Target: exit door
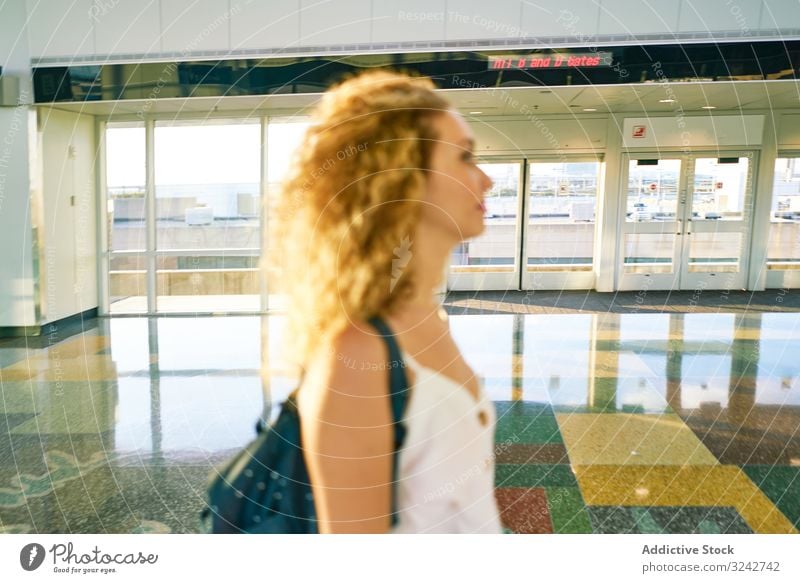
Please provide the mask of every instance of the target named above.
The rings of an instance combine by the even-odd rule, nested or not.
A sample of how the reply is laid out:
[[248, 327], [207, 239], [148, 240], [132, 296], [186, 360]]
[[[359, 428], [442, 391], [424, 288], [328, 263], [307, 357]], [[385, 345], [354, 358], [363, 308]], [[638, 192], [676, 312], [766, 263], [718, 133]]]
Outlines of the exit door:
[[617, 290], [663, 289], [742, 289], [746, 287], [747, 257], [752, 212], [754, 152], [716, 153], [695, 152], [689, 155], [629, 154], [625, 160], [626, 177], [623, 183], [627, 185], [621, 218], [621, 236], [617, 280]]

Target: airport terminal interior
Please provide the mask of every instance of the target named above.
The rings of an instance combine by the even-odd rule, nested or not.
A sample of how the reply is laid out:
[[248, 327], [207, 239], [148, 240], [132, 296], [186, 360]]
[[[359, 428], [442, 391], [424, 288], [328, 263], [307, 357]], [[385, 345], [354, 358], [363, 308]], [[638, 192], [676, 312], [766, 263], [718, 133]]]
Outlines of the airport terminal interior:
[[618, 0], [592, 2], [439, 0], [428, 2], [365, 0], [239, 2], [226, 0], [130, 2], [10, 0], [0, 9], [0, 533], [195, 533], [209, 473], [254, 437], [256, 420], [271, 418], [297, 381], [279, 360], [286, 302], [259, 270], [281, 180], [322, 93], [346, 74], [380, 66], [425, 75], [467, 120], [476, 138], [476, 156], [494, 184], [487, 194], [484, 233], [455, 247], [439, 294], [454, 339], [497, 409], [495, 495], [507, 533], [799, 533], [800, 509], [800, 10], [796, 2], [769, 0], [640, 3]]

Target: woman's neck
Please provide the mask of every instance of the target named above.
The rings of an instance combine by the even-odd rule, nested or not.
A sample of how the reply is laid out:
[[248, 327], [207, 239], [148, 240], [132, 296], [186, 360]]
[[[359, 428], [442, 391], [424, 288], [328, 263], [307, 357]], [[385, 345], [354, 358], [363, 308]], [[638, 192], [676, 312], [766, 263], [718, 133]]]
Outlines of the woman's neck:
[[446, 270], [454, 245], [453, 243], [448, 241], [437, 232], [425, 225], [419, 225], [414, 239], [409, 250], [412, 255], [411, 262], [413, 266], [416, 282], [415, 294], [409, 299], [406, 305], [433, 308], [441, 305], [437, 295], [441, 292], [442, 283], [446, 275]]

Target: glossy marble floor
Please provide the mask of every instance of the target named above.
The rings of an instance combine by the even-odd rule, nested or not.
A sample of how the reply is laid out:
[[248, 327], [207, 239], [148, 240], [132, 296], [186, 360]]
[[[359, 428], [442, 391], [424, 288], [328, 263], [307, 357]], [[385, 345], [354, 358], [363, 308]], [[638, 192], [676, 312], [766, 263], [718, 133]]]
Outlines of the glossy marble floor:
[[[715, 313], [511, 314], [449, 316], [454, 337], [497, 405], [496, 494], [507, 529], [522, 533], [797, 533], [800, 518], [800, 313], [725, 314]], [[208, 471], [253, 437], [254, 421], [291, 390], [293, 379], [276, 374], [265, 391], [259, 377], [262, 327], [269, 327], [270, 353], [277, 354], [281, 327], [279, 318], [243, 317], [100, 318], [92, 328], [71, 336], [56, 332], [26, 347], [24, 340], [0, 341], [0, 532], [196, 532]]]

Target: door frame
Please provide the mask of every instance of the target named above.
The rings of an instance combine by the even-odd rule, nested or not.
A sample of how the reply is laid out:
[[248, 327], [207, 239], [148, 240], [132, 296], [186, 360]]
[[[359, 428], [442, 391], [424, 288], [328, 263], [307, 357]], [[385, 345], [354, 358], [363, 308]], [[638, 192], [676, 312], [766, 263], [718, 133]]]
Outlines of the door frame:
[[514, 230], [514, 265], [509, 268], [496, 269], [503, 266], [460, 266], [455, 270], [449, 259], [447, 267], [447, 289], [453, 291], [506, 291], [519, 289], [520, 275], [520, 257], [519, 250], [521, 238], [521, 223], [519, 219], [523, 214], [525, 206], [524, 196], [526, 180], [526, 164], [524, 155], [514, 155], [512, 156], [493, 156], [477, 157], [477, 164], [512, 163], [520, 164], [519, 171], [516, 214], [517, 218]]
[[[520, 257], [520, 290], [585, 290], [594, 289], [596, 280], [596, 262], [595, 251], [600, 233], [598, 229], [599, 217], [597, 212], [601, 207], [600, 202], [604, 194], [604, 179], [605, 165], [603, 152], [589, 153], [575, 152], [559, 156], [531, 153], [525, 156], [524, 212], [520, 215], [526, 220], [521, 221], [522, 231], [518, 253]], [[584, 270], [540, 271], [528, 270], [527, 261], [527, 240], [530, 227], [528, 216], [529, 212], [530, 172], [529, 166], [533, 163], [567, 163], [598, 162], [597, 191], [595, 205], [595, 214], [593, 234], [592, 263]]]
[[[743, 147], [716, 149], [701, 148], [691, 149], [658, 149], [626, 150], [622, 152], [620, 178], [620, 200], [616, 232], [615, 291], [657, 290], [728, 289], [747, 287], [750, 263], [750, 251], [760, 149]], [[696, 158], [735, 157], [750, 157], [748, 172], [748, 188], [743, 206], [742, 231], [743, 235], [738, 272], [710, 272], [688, 273], [689, 238], [694, 221], [691, 214], [695, 163]], [[678, 185], [678, 196], [675, 220], [655, 223], [629, 223], [639, 225], [639, 233], [674, 233], [674, 237], [680, 237], [673, 245], [673, 272], [662, 274], [624, 273], [627, 204], [630, 161], [636, 159], [679, 159], [681, 163]], [[731, 282], [733, 275], [737, 282]], [[723, 224], [715, 221], [715, 225]]]
[[[450, 264], [447, 268], [447, 289], [454, 291], [525, 291], [541, 289], [582, 290], [593, 289], [595, 285], [597, 257], [593, 257], [593, 262], [586, 270], [574, 271], [527, 271], [527, 240], [530, 227], [528, 219], [529, 207], [530, 174], [529, 169], [532, 163], [585, 162], [595, 162], [599, 163], [596, 208], [600, 207], [601, 198], [605, 196], [603, 187], [605, 168], [604, 154], [600, 152], [572, 152], [565, 156], [526, 151], [513, 155], [484, 156], [478, 158], [478, 163], [520, 163], [520, 175], [515, 233], [515, 258], [513, 271], [491, 270], [490, 266], [477, 266], [471, 269], [464, 269], [460, 272], [454, 272]], [[600, 234], [598, 228], [599, 217], [595, 216], [593, 235], [593, 256]]]
[[645, 159], [676, 160], [680, 162], [677, 190], [677, 207], [680, 208], [680, 199], [686, 196], [687, 174], [685, 170], [687, 163], [686, 151], [664, 151], [644, 150], [635, 152], [623, 152], [621, 158], [620, 186], [616, 236], [617, 240], [617, 255], [615, 263], [615, 291], [631, 291], [655, 289], [677, 289], [679, 285], [679, 264], [682, 246], [679, 241], [673, 242], [672, 253], [672, 271], [668, 273], [625, 273], [625, 241], [628, 225], [637, 225], [636, 232], [642, 234], [671, 234], [678, 238], [681, 222], [678, 217], [680, 213], [676, 208], [676, 216], [674, 221], [644, 222], [627, 222], [628, 184], [631, 161]]
[[[771, 177], [772, 181], [768, 199], [765, 203], [767, 207], [765, 236], [762, 243], [762, 254], [764, 258], [764, 280], [766, 289], [779, 289], [779, 299], [789, 288], [800, 288], [800, 268], [794, 264], [779, 265], [769, 261], [769, 246], [772, 235], [773, 224], [772, 219], [772, 207], [775, 189], [774, 182], [775, 175], [773, 163], [772, 170], [773, 174]], [[787, 147], [776, 149], [775, 161], [780, 158], [793, 158], [800, 159], [800, 149]]]
[[[750, 253], [750, 241], [753, 225], [753, 212], [755, 201], [755, 188], [758, 163], [758, 151], [745, 149], [737, 150], [726, 150], [723, 157], [719, 152], [698, 149], [691, 153], [687, 170], [687, 194], [684, 227], [687, 234], [684, 238], [680, 267], [680, 279], [681, 289], [746, 289], [748, 280]], [[749, 158], [741, 221], [723, 221], [704, 219], [697, 219], [692, 216], [693, 188], [688, 182], [688, 176], [694, 178], [697, 158], [719, 158], [722, 157]], [[696, 272], [689, 272], [690, 245], [691, 232], [738, 232], [742, 234], [739, 259], [739, 269], [735, 272], [718, 271]], [[705, 227], [715, 226], [713, 231]]]

